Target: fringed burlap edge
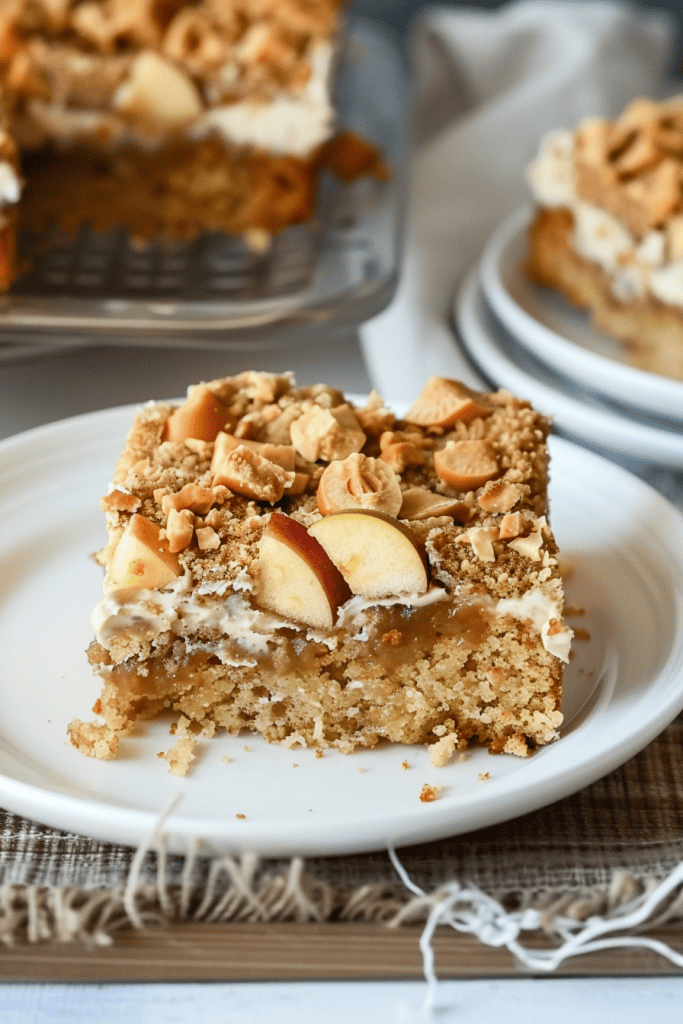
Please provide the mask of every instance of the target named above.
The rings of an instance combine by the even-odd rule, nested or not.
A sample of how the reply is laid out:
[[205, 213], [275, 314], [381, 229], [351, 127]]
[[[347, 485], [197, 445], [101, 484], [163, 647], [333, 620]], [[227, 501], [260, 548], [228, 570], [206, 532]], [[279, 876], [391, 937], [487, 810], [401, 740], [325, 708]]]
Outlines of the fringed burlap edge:
[[[0, 886], [0, 941], [5, 944], [59, 942], [99, 946], [112, 944], [119, 929], [130, 927], [142, 930], [184, 922], [378, 922], [389, 928], [421, 923], [430, 936], [439, 924], [475, 934], [487, 945], [506, 946], [523, 962], [529, 961], [519, 939], [526, 932], [545, 932], [552, 947], [550, 960], [529, 962], [529, 966], [548, 971], [572, 952], [566, 946], [576, 946], [575, 952], [588, 952], [598, 936], [605, 946], [605, 936], [618, 932], [621, 937], [609, 944], [625, 944], [625, 936], [636, 936], [650, 928], [683, 922], [683, 865], [664, 880], [642, 883], [624, 871], [616, 872], [609, 887], [586, 890], [550, 890], [486, 894], [472, 886], [451, 882], [432, 893], [423, 892], [408, 879], [395, 853], [390, 851], [397, 873], [397, 884], [367, 884], [345, 894], [306, 873], [304, 860], [295, 857], [284, 870], [270, 873], [261, 870], [257, 856], [227, 857], [211, 861], [206, 879], [200, 885], [195, 881], [196, 853], [187, 855], [181, 879], [167, 881], [166, 858], [160, 849], [154, 881], [141, 879], [142, 849], [135, 857], [125, 886], [114, 888], [55, 887], [11, 884]], [[626, 944], [644, 944], [640, 938]]]

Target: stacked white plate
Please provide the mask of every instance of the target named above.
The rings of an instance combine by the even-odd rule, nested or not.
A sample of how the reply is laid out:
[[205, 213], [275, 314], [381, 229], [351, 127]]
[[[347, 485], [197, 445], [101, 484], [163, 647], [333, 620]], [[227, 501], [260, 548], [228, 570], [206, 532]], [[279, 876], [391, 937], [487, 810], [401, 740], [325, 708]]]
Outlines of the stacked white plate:
[[529, 210], [520, 210], [504, 222], [489, 240], [479, 264], [471, 270], [456, 293], [454, 314], [459, 336], [470, 361], [490, 383], [529, 399], [541, 412], [553, 418], [557, 431], [614, 458], [683, 469], [683, 382], [629, 367], [619, 343], [594, 329], [587, 315], [569, 306], [559, 297], [526, 281], [523, 271]]

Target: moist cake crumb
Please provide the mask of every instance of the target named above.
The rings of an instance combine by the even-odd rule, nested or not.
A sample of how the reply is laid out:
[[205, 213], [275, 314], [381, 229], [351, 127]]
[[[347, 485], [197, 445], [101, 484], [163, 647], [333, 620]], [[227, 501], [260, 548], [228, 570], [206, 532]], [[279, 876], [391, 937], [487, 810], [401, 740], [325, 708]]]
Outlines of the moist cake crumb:
[[[249, 372], [192, 386], [184, 404], [150, 403], [140, 410], [129, 433], [104, 505], [109, 541], [96, 558], [105, 569], [104, 595], [92, 615], [96, 634], [87, 658], [104, 685], [94, 708], [104, 725], [71, 724], [72, 743], [92, 756], [115, 756], [115, 742], [138, 723], [171, 709], [177, 715], [176, 746], [163, 755], [177, 775], [188, 770], [201, 732], [258, 733], [270, 742], [312, 748], [319, 759], [329, 747], [346, 754], [384, 742], [427, 745], [432, 765], [441, 766], [472, 744], [523, 757], [560, 735], [562, 676], [573, 635], [563, 621], [563, 594], [555, 541], [548, 520], [548, 421], [506, 390], [483, 395], [446, 378], [432, 378], [402, 419], [373, 394], [361, 408], [327, 385], [297, 387], [291, 375]], [[201, 543], [210, 527], [219, 543]]]

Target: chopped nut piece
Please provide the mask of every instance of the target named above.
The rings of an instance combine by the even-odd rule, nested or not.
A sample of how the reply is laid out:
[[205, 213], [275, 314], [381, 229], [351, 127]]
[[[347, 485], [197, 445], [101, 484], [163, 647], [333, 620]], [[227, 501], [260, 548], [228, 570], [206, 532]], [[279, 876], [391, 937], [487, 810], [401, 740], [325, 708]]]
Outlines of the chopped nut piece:
[[364, 432], [370, 437], [375, 437], [391, 429], [396, 419], [395, 414], [386, 407], [383, 400], [377, 391], [373, 388], [364, 407], [355, 410], [356, 416]]
[[242, 446], [258, 454], [270, 462], [287, 471], [294, 471], [296, 463], [296, 453], [293, 446], [254, 441], [244, 438], [239, 438], [228, 433], [220, 432], [216, 438], [211, 468], [215, 473], [217, 465], [233, 451]]
[[[190, 483], [174, 494], [162, 494], [160, 503], [163, 513], [168, 516], [172, 508], [177, 511], [188, 509], [199, 515], [206, 515], [212, 506], [218, 502], [220, 493], [217, 488], [208, 488], [200, 486], [194, 483]], [[153, 495], [158, 502], [157, 491]]]
[[189, 509], [178, 510], [171, 508], [168, 513], [167, 524], [165, 532], [169, 543], [169, 552], [176, 553], [186, 549], [191, 544], [194, 531], [194, 515]]
[[317, 494], [318, 507], [324, 516], [347, 508], [365, 508], [379, 510], [393, 516], [398, 514], [403, 500], [399, 478], [394, 471], [380, 460], [358, 453], [354, 453], [342, 460], [331, 461], [320, 478]]
[[521, 531], [521, 514], [518, 512], [506, 514], [501, 521], [499, 532], [499, 540], [505, 540], [518, 537]]
[[469, 520], [473, 511], [468, 504], [458, 499], [451, 499], [425, 488], [419, 487], [405, 489], [402, 495], [402, 503], [399, 514], [399, 518], [411, 521], [417, 521], [440, 516], [448, 516], [463, 524]]
[[459, 491], [467, 491], [476, 489], [495, 477], [500, 471], [495, 451], [489, 440], [463, 440], [448, 442], [445, 448], [436, 451], [434, 455], [434, 464], [437, 474], [450, 486]]
[[293, 444], [301, 456], [309, 462], [343, 460], [351, 454], [361, 450], [366, 438], [354, 413], [347, 403], [329, 411], [314, 403], [298, 418], [291, 423], [290, 430]]
[[484, 562], [495, 562], [495, 551], [493, 546], [493, 542], [498, 539], [499, 534], [498, 527], [473, 527], [468, 530], [461, 536], [460, 541], [470, 543], [474, 552], [479, 559]]
[[489, 484], [478, 499], [479, 506], [485, 511], [491, 513], [507, 513], [524, 496], [525, 490], [518, 484], [500, 480]]
[[439, 377], [430, 377], [414, 404], [404, 418], [408, 422], [423, 426], [451, 427], [457, 422], [469, 423], [476, 418], [490, 415], [492, 408], [483, 395], [473, 391], [461, 382]]
[[543, 543], [543, 528], [545, 525], [545, 517], [542, 517], [536, 521], [534, 530], [528, 535], [514, 539], [509, 541], [508, 546], [516, 551], [521, 555], [526, 557], [533, 561], [540, 561], [541, 557], [540, 553], [540, 549]]
[[141, 504], [141, 500], [135, 496], [115, 489], [100, 500], [100, 506], [104, 512], [122, 511], [134, 512], [138, 510]]
[[245, 446], [240, 445], [214, 466], [213, 486], [225, 485], [236, 493], [249, 498], [266, 501], [273, 504], [283, 496], [289, 477], [286, 471]]
[[220, 547], [220, 537], [213, 528], [209, 526], [196, 528], [196, 534], [198, 546], [201, 551], [205, 551], [214, 550]]

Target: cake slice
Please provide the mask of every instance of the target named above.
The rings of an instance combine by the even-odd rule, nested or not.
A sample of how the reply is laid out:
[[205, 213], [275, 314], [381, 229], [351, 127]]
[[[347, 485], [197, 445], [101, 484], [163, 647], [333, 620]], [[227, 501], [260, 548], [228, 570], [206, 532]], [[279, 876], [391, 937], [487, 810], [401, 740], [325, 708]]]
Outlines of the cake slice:
[[21, 207], [22, 224], [39, 233], [56, 224], [70, 233], [87, 224], [99, 230], [126, 224], [136, 238], [164, 237], [191, 238], [206, 229], [244, 235], [256, 247], [265, 247], [270, 235], [313, 216], [317, 175], [324, 164], [381, 174], [384, 169], [375, 150], [344, 134], [334, 146], [337, 129], [333, 87], [342, 34], [341, 0], [12, 0], [7, 0], [0, 11], [0, 84], [5, 96], [10, 127], [23, 157], [27, 186]]
[[[71, 723], [71, 741], [88, 755], [114, 757], [120, 739], [141, 720], [172, 712], [179, 723], [186, 754], [198, 731], [256, 732], [273, 742], [350, 751], [382, 742], [432, 745], [441, 758], [474, 742], [520, 756], [557, 738], [561, 720], [562, 675], [572, 637], [562, 618], [563, 595], [555, 541], [547, 521], [548, 421], [506, 391], [480, 395], [455, 381], [432, 377], [404, 418], [398, 418], [375, 393], [359, 408], [328, 386], [296, 387], [290, 376], [251, 372], [191, 387], [184, 405], [148, 404], [137, 413], [103, 505], [110, 540], [98, 557], [105, 569], [104, 596], [92, 614], [96, 636], [87, 655], [104, 688], [94, 708], [102, 723]], [[187, 767], [175, 748], [174, 771]]]
[[528, 169], [528, 179], [538, 208], [530, 229], [527, 274], [533, 281], [557, 290], [571, 303], [588, 310], [596, 326], [621, 340], [633, 366], [683, 380], [683, 96], [658, 103], [648, 99], [635, 99], [615, 121], [595, 118], [582, 122], [575, 131], [554, 131], [542, 141], [539, 153]]

